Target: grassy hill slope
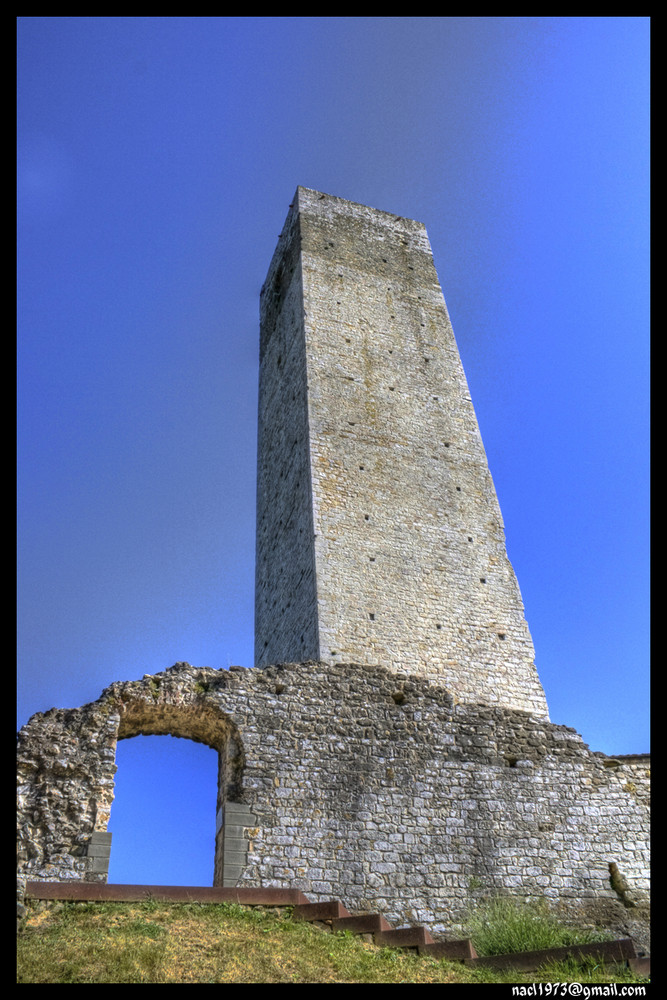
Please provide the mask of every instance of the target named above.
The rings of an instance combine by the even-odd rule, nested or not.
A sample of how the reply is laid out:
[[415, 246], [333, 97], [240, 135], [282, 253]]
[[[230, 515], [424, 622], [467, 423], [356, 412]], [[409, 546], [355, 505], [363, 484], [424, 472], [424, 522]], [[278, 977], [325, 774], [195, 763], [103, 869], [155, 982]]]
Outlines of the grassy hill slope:
[[609, 971], [574, 965], [552, 967], [539, 974], [499, 973], [419, 956], [415, 953], [376, 946], [348, 934], [332, 934], [316, 926], [290, 920], [289, 911], [244, 908], [233, 904], [162, 904], [150, 900], [141, 904], [117, 903], [68, 903], [40, 904], [30, 909], [20, 928], [18, 940], [18, 983], [363, 983], [580, 982], [585, 983], [640, 982], [624, 969]]

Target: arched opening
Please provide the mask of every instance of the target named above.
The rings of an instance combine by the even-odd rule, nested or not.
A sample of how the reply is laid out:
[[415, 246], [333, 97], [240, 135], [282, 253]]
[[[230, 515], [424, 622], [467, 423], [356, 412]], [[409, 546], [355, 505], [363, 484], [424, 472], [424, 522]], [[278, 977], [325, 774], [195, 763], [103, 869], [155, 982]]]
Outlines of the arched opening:
[[[244, 760], [243, 748], [234, 722], [216, 707], [199, 700], [194, 704], [152, 704], [142, 699], [125, 705], [118, 731], [116, 789], [124, 801], [110, 811], [109, 832], [116, 834], [109, 864], [109, 881], [118, 883], [128, 881], [138, 884], [234, 885], [243, 868], [247, 848], [242, 829], [252, 824], [248, 808], [240, 803]], [[122, 764], [130, 764], [127, 774], [119, 774]], [[206, 842], [213, 847], [206, 862]]]
[[108, 828], [113, 836], [108, 881], [117, 884], [191, 885], [212, 885], [214, 876], [218, 761], [216, 751], [203, 744], [170, 736], [138, 736], [120, 741], [117, 748], [114, 798]]

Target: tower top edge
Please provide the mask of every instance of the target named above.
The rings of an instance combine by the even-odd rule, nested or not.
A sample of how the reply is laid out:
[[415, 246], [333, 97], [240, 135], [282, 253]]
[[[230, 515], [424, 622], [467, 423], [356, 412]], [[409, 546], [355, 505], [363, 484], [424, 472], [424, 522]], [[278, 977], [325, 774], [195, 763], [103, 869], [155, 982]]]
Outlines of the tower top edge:
[[425, 224], [419, 221], [299, 185], [290, 204], [260, 295], [260, 304], [275, 276], [286, 263], [301, 253], [303, 227], [311, 221], [325, 228], [342, 224], [361, 225], [368, 233], [375, 232], [381, 239], [401, 236], [408, 239], [414, 248], [424, 252], [432, 259], [432, 252]]
[[306, 211], [314, 211], [324, 214], [331, 211], [354, 215], [364, 215], [384, 217], [393, 224], [400, 223], [426, 231], [424, 222], [357, 202], [299, 185], [296, 190], [293, 202], [293, 207], [297, 212]]

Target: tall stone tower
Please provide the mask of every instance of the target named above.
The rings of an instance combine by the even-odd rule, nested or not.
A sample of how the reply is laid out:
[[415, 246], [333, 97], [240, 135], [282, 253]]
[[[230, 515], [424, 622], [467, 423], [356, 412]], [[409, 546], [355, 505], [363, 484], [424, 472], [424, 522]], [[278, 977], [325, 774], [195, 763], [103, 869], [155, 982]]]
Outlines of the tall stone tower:
[[468, 388], [423, 224], [299, 187], [278, 243], [261, 296], [255, 665], [313, 660], [382, 665], [397, 674], [418, 674], [448, 688], [458, 700], [514, 708], [547, 717], [547, 704], [534, 664], [534, 652], [516, 579], [506, 553], [503, 523]]

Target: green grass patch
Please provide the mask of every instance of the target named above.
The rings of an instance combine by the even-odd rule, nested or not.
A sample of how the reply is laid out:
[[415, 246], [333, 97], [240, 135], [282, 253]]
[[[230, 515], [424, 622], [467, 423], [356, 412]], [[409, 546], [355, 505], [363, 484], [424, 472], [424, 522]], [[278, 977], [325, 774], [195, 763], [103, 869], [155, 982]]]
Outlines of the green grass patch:
[[473, 911], [468, 920], [470, 935], [479, 956], [489, 956], [561, 947], [576, 944], [586, 944], [609, 939], [608, 935], [593, 930], [589, 931], [563, 923], [549, 908], [547, 903], [538, 902], [524, 903], [508, 897], [494, 897]]

